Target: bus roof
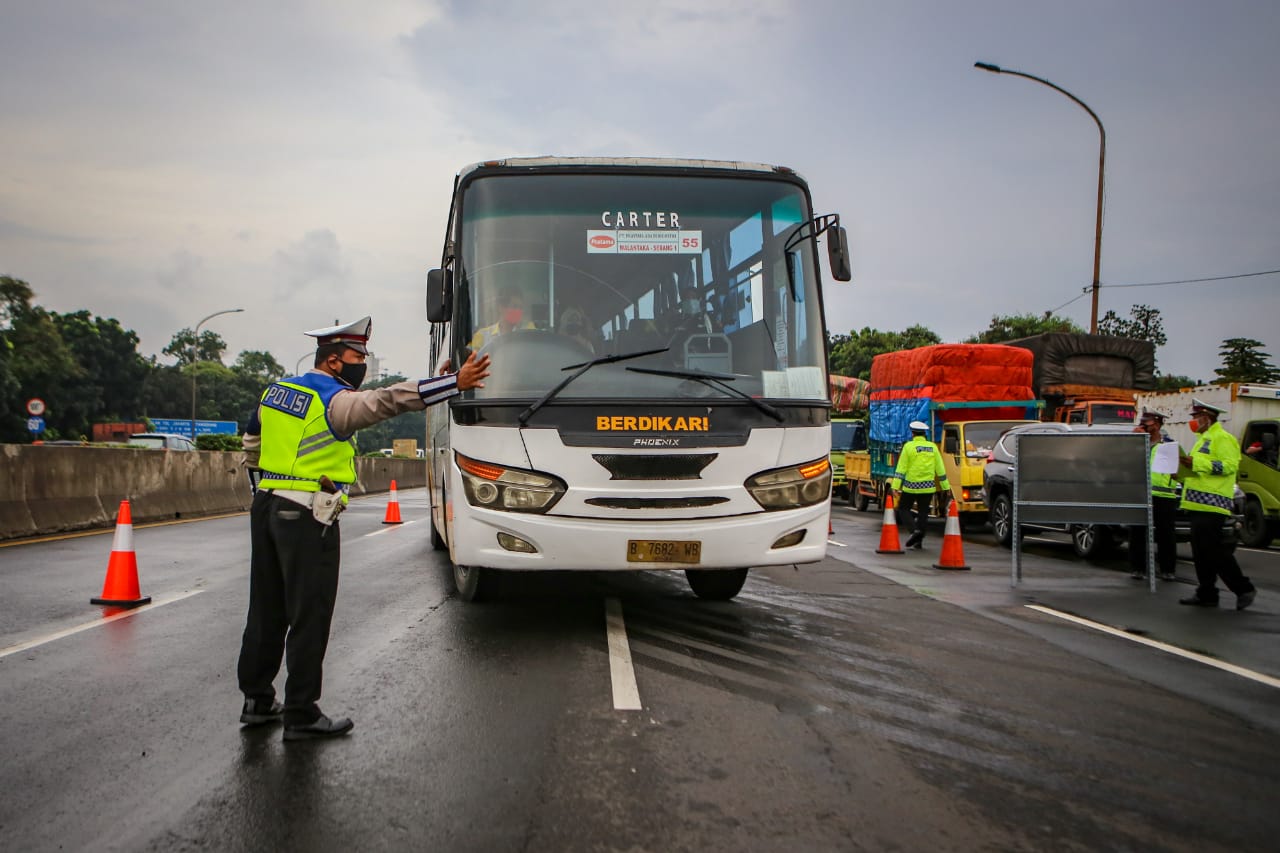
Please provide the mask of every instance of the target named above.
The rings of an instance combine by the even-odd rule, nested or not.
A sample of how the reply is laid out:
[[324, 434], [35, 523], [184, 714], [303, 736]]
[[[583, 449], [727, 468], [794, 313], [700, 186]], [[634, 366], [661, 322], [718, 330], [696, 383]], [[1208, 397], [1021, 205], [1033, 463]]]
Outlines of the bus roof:
[[473, 163], [463, 168], [457, 173], [459, 181], [472, 172], [485, 168], [499, 168], [504, 167], [521, 169], [597, 167], [696, 169], [728, 171], [745, 171], [787, 175], [804, 180], [798, 173], [788, 167], [743, 161], [730, 161], [699, 159], [629, 157], [565, 157], [543, 156], [506, 158]]

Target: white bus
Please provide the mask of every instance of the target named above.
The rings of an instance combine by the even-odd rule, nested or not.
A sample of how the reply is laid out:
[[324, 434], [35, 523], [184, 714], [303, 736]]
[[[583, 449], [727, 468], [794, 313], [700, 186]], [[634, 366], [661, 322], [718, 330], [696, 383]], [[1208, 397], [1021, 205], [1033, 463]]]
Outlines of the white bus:
[[725, 600], [739, 593], [751, 566], [814, 562], [825, 557], [830, 499], [830, 434], [823, 311], [816, 243], [824, 232], [833, 278], [850, 278], [847, 238], [837, 215], [813, 216], [807, 184], [791, 169], [750, 163], [667, 159], [522, 158], [473, 164], [457, 174], [441, 266], [427, 275], [432, 364], [460, 364], [471, 350], [492, 354], [492, 373], [484, 386], [427, 411], [433, 546], [449, 551], [459, 595], [467, 601], [491, 596], [503, 571], [576, 570], [683, 570], [698, 597]]

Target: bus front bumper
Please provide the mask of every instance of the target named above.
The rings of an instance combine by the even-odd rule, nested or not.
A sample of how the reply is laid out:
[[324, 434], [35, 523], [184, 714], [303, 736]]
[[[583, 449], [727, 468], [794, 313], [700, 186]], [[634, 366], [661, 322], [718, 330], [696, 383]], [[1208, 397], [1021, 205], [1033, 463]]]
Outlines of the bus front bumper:
[[[799, 509], [728, 517], [679, 520], [591, 519], [481, 511], [455, 517], [451, 547], [452, 559], [457, 565], [523, 571], [554, 571], [559, 570], [616, 571], [680, 569], [721, 569], [814, 562], [825, 558], [829, 525], [829, 503]], [[635, 561], [627, 559], [633, 543], [697, 543], [697, 562]], [[517, 538], [536, 550], [526, 553], [501, 544], [499, 534]], [[784, 547], [772, 547], [786, 536], [798, 541]], [[682, 544], [670, 551], [688, 555], [689, 549]]]

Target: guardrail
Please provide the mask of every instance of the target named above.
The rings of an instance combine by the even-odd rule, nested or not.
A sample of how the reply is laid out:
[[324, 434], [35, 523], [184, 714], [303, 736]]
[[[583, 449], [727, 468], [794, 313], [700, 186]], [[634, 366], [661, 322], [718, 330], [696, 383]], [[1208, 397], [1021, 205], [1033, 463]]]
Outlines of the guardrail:
[[[0, 540], [112, 526], [121, 500], [128, 499], [135, 524], [248, 510], [251, 498], [242, 452], [208, 451], [176, 451], [84, 446], [41, 446], [0, 444]], [[350, 492], [355, 495], [388, 491], [393, 478], [403, 489], [426, 485], [426, 467], [422, 460], [359, 457], [356, 461], [358, 480]]]

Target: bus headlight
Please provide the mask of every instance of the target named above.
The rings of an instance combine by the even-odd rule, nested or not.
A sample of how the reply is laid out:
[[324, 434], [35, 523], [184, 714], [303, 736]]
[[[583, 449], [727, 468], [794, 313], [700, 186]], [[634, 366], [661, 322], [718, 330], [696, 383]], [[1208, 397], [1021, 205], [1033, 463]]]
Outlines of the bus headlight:
[[767, 511], [774, 511], [797, 508], [821, 503], [829, 498], [832, 474], [829, 459], [825, 457], [805, 464], [763, 472], [748, 479], [744, 485], [758, 503]]
[[546, 513], [566, 491], [565, 484], [557, 478], [544, 474], [478, 461], [455, 452], [455, 458], [462, 475], [465, 496], [470, 505], [504, 511]]

